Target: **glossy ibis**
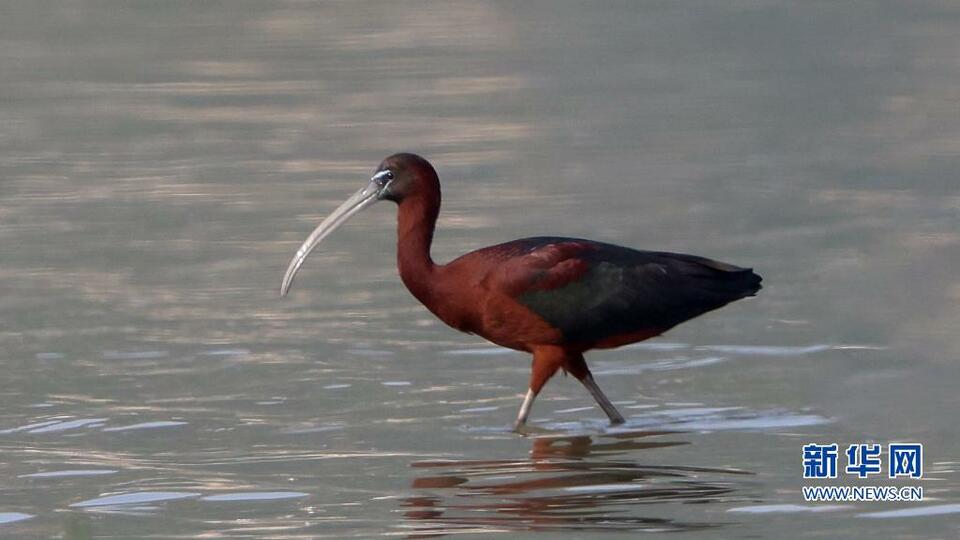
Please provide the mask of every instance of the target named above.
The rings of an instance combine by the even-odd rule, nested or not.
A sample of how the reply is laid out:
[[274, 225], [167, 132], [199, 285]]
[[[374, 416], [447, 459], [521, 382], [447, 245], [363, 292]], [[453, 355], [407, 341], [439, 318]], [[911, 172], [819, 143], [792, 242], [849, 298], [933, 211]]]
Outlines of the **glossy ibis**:
[[294, 277], [310, 252], [327, 236], [357, 212], [383, 199], [398, 204], [398, 264], [400, 277], [410, 292], [444, 323], [463, 332], [476, 334], [498, 345], [533, 354], [532, 371], [528, 389], [514, 427], [524, 426], [533, 402], [544, 385], [560, 368], [573, 375], [584, 385], [613, 424], [622, 423], [624, 419], [594, 381], [582, 354], [589, 349], [613, 348], [657, 336], [680, 323], [744, 297], [753, 296], [760, 288], [761, 277], [748, 269], [692, 255], [637, 250], [589, 240], [558, 237], [524, 238], [471, 252], [444, 265], [433, 262], [430, 249], [441, 202], [439, 179], [430, 163], [417, 155], [402, 153], [385, 158], [368, 183], [330, 214], [299, 247], [284, 276], [280, 295], [286, 295]]

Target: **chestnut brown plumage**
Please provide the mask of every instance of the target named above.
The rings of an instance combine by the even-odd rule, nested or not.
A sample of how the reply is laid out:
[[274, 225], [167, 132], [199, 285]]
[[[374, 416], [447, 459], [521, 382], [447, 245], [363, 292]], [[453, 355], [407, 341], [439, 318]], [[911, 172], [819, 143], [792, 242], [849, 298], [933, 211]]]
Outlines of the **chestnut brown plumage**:
[[433, 167], [419, 155], [403, 153], [390, 156], [380, 164], [368, 185], [349, 198], [312, 232], [290, 263], [280, 291], [285, 296], [299, 267], [317, 244], [352, 215], [379, 200], [391, 200], [398, 205], [398, 268], [403, 283], [434, 315], [453, 328], [478, 335], [500, 346], [532, 353], [533, 363], [529, 387], [514, 427], [525, 425], [533, 401], [546, 382], [560, 369], [572, 374], [587, 388], [613, 424], [624, 420], [594, 381], [582, 355], [586, 350], [617, 347], [654, 337], [680, 323], [744, 297], [753, 296], [760, 288], [761, 278], [750, 269], [691, 255], [639, 250], [582, 239], [558, 237], [526, 238], [473, 251], [446, 264], [436, 264], [429, 253], [441, 201], [439, 179]]

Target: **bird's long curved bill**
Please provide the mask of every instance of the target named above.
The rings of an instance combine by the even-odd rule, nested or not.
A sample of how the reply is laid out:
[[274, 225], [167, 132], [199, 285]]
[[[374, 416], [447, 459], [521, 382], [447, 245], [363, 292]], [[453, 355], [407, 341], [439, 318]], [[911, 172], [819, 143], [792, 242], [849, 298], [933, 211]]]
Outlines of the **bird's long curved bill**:
[[307, 257], [320, 242], [355, 214], [378, 201], [379, 186], [372, 180], [369, 185], [356, 192], [321, 222], [302, 244], [297, 251], [290, 263], [285, 273], [280, 291], [281, 296], [285, 296], [289, 289], [297, 272]]

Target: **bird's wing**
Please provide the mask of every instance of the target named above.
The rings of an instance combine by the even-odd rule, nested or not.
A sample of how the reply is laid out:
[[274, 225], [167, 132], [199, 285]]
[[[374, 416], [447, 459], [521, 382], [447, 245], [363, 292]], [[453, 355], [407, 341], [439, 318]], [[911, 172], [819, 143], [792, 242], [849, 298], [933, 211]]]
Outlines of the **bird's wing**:
[[497, 287], [555, 327], [571, 342], [592, 343], [618, 335], [647, 331], [662, 332], [679, 323], [743, 297], [754, 294], [759, 288], [760, 278], [750, 270], [700, 257], [673, 253], [640, 251], [607, 244], [575, 239], [528, 239], [529, 247], [504, 262], [496, 274]]

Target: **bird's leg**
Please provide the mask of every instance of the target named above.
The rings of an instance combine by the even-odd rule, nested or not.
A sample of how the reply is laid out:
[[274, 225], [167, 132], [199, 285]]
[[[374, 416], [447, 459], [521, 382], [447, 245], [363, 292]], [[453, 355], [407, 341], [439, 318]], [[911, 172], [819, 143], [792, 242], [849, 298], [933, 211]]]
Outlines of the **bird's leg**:
[[514, 425], [514, 430], [518, 430], [524, 426], [530, 413], [533, 402], [542, 388], [563, 364], [565, 356], [564, 351], [558, 347], [549, 346], [534, 348], [530, 384]]
[[514, 424], [514, 430], [518, 430], [524, 426], [529, 415], [534, 400], [537, 394], [536, 394], [531, 387], [527, 392], [518, 414], [518, 416]]
[[597, 403], [609, 418], [611, 423], [615, 425], [625, 423], [623, 416], [617, 410], [595, 382], [589, 371], [586, 376], [578, 380], [584, 385], [594, 398]]
[[625, 422], [623, 417], [606, 396], [594, 380], [581, 353], [568, 357], [564, 364], [564, 368], [578, 379], [587, 389], [610, 420], [611, 424], [621, 424]]

